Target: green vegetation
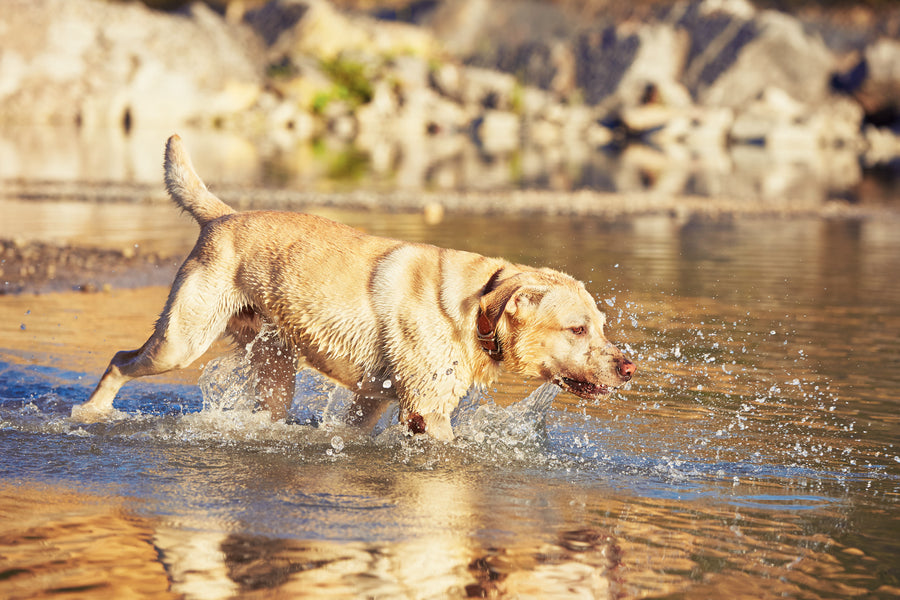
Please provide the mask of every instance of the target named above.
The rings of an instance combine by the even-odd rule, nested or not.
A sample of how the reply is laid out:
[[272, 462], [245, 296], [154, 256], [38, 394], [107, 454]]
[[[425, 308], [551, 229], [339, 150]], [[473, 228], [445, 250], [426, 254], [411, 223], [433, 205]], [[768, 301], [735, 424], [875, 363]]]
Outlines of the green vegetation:
[[327, 166], [326, 176], [329, 180], [337, 182], [352, 182], [361, 180], [368, 173], [369, 165], [369, 157], [367, 153], [352, 146], [347, 147], [337, 150], [328, 148], [322, 140], [314, 140], [312, 147], [314, 156], [317, 161], [325, 161]]
[[350, 103], [353, 107], [368, 103], [372, 99], [373, 93], [371, 80], [365, 64], [355, 61], [340, 57], [330, 60], [322, 61], [321, 66], [323, 70], [335, 83], [337, 97]]
[[269, 64], [266, 69], [266, 76], [271, 79], [289, 79], [298, 75], [298, 68], [287, 58], [285, 58], [278, 62]]
[[311, 108], [315, 114], [322, 114], [330, 103], [334, 101], [342, 101], [348, 104], [349, 108], [352, 110], [371, 101], [373, 94], [372, 79], [366, 64], [359, 62], [339, 57], [331, 60], [323, 60], [320, 65], [324, 73], [329, 77], [333, 84], [329, 90], [318, 92], [313, 98]]

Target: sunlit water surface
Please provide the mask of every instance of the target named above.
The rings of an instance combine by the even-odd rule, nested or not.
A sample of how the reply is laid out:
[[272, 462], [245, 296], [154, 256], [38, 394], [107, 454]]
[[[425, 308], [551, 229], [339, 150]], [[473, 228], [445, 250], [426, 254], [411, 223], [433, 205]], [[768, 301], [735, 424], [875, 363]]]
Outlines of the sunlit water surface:
[[[635, 381], [603, 402], [584, 402], [548, 386], [510, 378], [464, 401], [454, 419], [458, 439], [449, 445], [405, 436], [387, 414], [372, 437], [358, 437], [338, 424], [347, 393], [306, 371], [298, 378], [294, 425], [271, 424], [243, 393], [240, 362], [228, 354], [205, 363], [199, 384], [143, 380], [125, 386], [117, 402], [123, 419], [84, 427], [67, 420], [72, 405], [86, 398], [100, 373], [77, 368], [79, 349], [60, 346], [58, 358], [29, 350], [30, 322], [49, 310], [46, 297], [0, 298], [8, 306], [28, 304], [30, 313], [3, 325], [0, 375], [0, 596], [127, 594], [197, 598], [262, 597], [610, 597], [771, 598], [898, 597], [900, 588], [900, 222], [803, 220], [696, 223], [653, 217], [610, 223], [560, 219], [452, 218], [428, 227], [419, 216], [345, 213], [337, 217], [374, 233], [466, 249], [566, 270], [586, 282], [610, 317], [610, 335], [639, 365]], [[141, 344], [155, 314], [138, 324], [111, 311], [99, 317], [111, 327], [134, 331], [133, 348]], [[90, 301], [73, 316], [91, 316]], [[86, 347], [114, 352], [93, 340]]]

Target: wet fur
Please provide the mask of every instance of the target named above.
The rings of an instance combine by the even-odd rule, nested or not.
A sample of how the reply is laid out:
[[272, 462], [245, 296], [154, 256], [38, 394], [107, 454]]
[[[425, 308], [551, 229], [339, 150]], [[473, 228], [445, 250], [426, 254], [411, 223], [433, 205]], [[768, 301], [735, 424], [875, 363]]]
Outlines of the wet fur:
[[[363, 428], [372, 428], [389, 402], [399, 400], [402, 421], [417, 433], [423, 431], [442, 440], [453, 438], [449, 415], [471, 386], [493, 383], [503, 370], [551, 381], [583, 397], [597, 397], [630, 379], [635, 367], [603, 336], [605, 318], [581, 283], [558, 271], [515, 265], [502, 259], [367, 235], [352, 228], [314, 215], [268, 211], [236, 212], [211, 193], [196, 174], [180, 139], [173, 135], [166, 146], [165, 171], [167, 189], [176, 204], [193, 216], [201, 226], [198, 241], [179, 271], [153, 334], [139, 350], [117, 352], [87, 403], [73, 408], [72, 417], [83, 422], [107, 418], [113, 411], [113, 400], [120, 387], [131, 379], [189, 366], [221, 335], [228, 334], [245, 347], [253, 365], [259, 402], [276, 420], [286, 416], [292, 400], [296, 370], [308, 364], [357, 394], [346, 420]], [[489, 317], [504, 355], [499, 362], [486, 353], [475, 336], [479, 310]], [[263, 327], [272, 327], [278, 335], [257, 336]]]

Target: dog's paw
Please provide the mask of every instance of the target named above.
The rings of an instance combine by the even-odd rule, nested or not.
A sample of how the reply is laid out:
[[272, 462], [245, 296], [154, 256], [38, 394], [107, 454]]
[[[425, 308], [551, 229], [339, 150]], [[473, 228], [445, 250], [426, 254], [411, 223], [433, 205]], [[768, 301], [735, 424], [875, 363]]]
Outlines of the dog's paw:
[[76, 422], [86, 424], [114, 420], [122, 417], [123, 413], [114, 409], [100, 409], [87, 403], [73, 406], [71, 413], [71, 419]]
[[442, 415], [437, 413], [431, 413], [424, 415], [417, 413], [410, 413], [406, 420], [406, 425], [410, 433], [414, 435], [422, 434], [426, 434], [437, 440], [444, 441], [452, 441], [455, 437], [449, 419]]

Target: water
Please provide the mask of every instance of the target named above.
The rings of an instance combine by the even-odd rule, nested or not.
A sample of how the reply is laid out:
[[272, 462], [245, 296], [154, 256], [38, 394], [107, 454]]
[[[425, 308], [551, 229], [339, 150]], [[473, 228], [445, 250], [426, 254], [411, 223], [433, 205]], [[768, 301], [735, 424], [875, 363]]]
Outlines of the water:
[[[297, 380], [296, 425], [272, 424], [248, 408], [238, 363], [209, 354], [190, 372], [128, 384], [116, 404], [127, 416], [110, 424], [74, 425], [66, 419], [72, 405], [85, 399], [113, 350], [141, 344], [166, 293], [164, 287], [117, 289], [105, 294], [60, 293], [0, 298], [0, 597], [142, 595], [194, 598], [269, 597], [714, 597], [891, 598], [900, 595], [900, 289], [900, 229], [896, 220], [751, 220], [685, 223], [654, 216], [618, 222], [450, 217], [430, 227], [419, 216], [329, 213], [374, 233], [430, 242], [561, 268], [588, 282], [610, 317], [610, 336], [637, 361], [639, 372], [630, 386], [600, 403], [585, 402], [537, 382], [509, 378], [464, 402], [453, 420], [458, 439], [449, 445], [408, 437], [386, 415], [372, 437], [358, 437], [336, 422], [347, 394], [306, 372]], [[169, 232], [149, 232], [140, 243], [178, 245]], [[95, 243], [104, 244], [104, 231], [92, 230]]]

